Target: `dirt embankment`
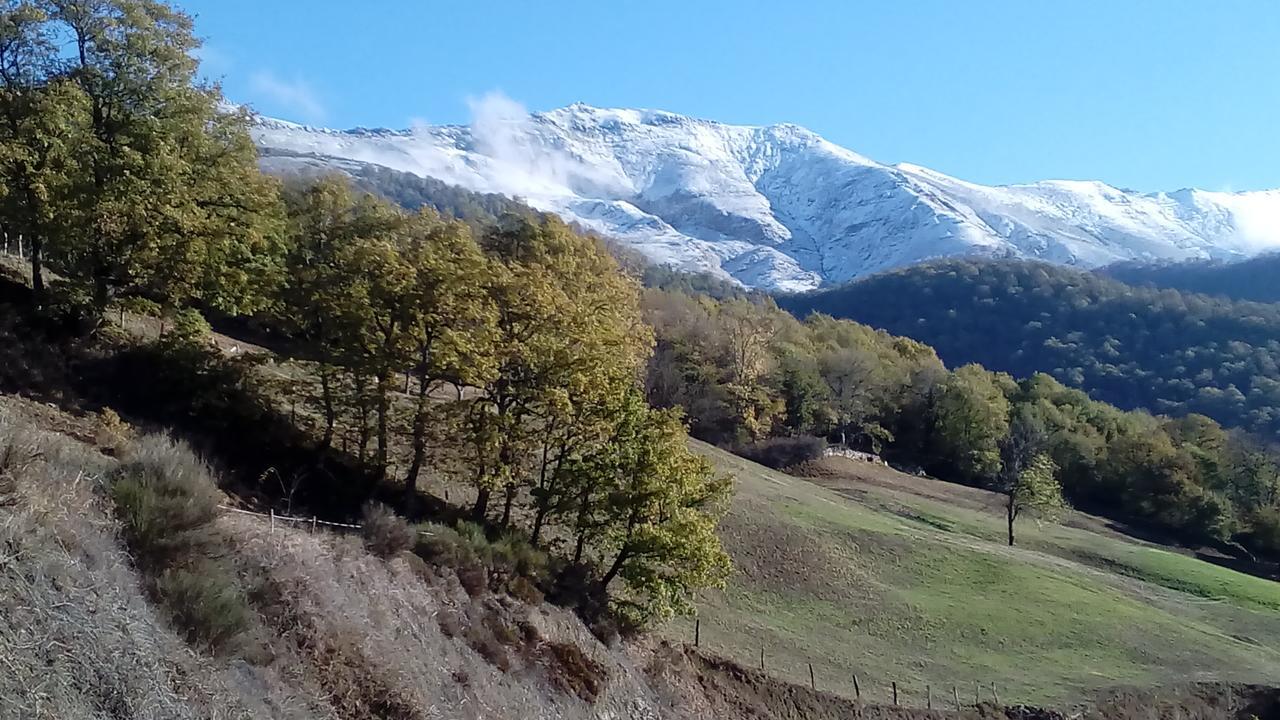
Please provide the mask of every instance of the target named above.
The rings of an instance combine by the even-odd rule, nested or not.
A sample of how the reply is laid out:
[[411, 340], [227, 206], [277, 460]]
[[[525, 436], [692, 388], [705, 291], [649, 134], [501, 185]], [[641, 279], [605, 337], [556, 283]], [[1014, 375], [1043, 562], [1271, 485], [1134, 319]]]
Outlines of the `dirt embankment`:
[[991, 703], [962, 706], [961, 710], [912, 708], [861, 703], [852, 699], [780, 681], [766, 674], [719, 658], [705, 656], [691, 648], [662, 643], [646, 650], [645, 670], [654, 689], [669, 707], [680, 709], [681, 717], [749, 720], [1107, 720], [1280, 720], [1280, 688], [1226, 683], [1186, 684], [1154, 689], [1115, 689], [1073, 708], [1059, 710], [1022, 706], [1001, 707]]

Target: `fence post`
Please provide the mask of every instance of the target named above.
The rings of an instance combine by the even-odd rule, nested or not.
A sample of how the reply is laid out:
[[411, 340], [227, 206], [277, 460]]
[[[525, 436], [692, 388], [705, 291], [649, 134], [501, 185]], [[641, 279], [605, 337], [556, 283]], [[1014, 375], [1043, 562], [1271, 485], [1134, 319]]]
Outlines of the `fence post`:
[[953, 697], [957, 713], [961, 710], [961, 704], [958, 695], [958, 691], [957, 687], [953, 684]]
[[811, 688], [816, 691], [816, 681], [813, 667], [812, 663], [808, 663], [808, 667], [811, 680]]
[[314, 534], [317, 529], [317, 522], [318, 518], [313, 515], [311, 526], [311, 533]]
[[852, 675], [855, 692], [855, 698], [860, 701], [861, 698], [860, 689], [858, 678], [856, 673]]
[[932, 710], [932, 701], [931, 686], [926, 685], [926, 692], [927, 700], [926, 709]]
[[999, 707], [1000, 703], [996, 690], [996, 685], [994, 681], [990, 684], [994, 702]]
[[763, 645], [762, 645], [760, 653], [760, 668], [762, 672], [765, 671], [765, 649]]
[[270, 531], [273, 535], [275, 527], [275, 515], [274, 510], [272, 507], [270, 510]]
[[695, 620], [695, 648], [700, 647], [700, 618]]
[[979, 683], [976, 679], [974, 682], [975, 693], [974, 694], [975, 699], [974, 703], [975, 707], [980, 704]]
[[893, 705], [896, 706], [898, 705], [898, 690], [896, 681], [892, 682]]

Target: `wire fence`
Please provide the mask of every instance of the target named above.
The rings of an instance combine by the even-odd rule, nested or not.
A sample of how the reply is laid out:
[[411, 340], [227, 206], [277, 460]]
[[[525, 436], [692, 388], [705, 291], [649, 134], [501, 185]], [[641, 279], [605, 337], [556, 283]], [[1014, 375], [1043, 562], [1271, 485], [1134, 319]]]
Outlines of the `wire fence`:
[[[321, 520], [316, 516], [304, 517], [292, 516], [276, 513], [273, 508], [267, 513], [263, 513], [246, 510], [225, 505], [218, 505], [220, 510], [261, 519], [270, 523], [270, 531], [274, 532], [278, 523], [296, 527], [300, 526], [312, 533], [318, 530], [330, 530], [336, 532], [350, 532], [363, 530], [363, 526], [358, 524], [344, 523]], [[424, 536], [434, 536], [433, 532], [425, 530], [418, 530], [416, 534]]]
[[[882, 685], [878, 691], [870, 686], [869, 679], [853, 671], [849, 676], [849, 685], [822, 687], [813, 662], [806, 662], [798, 668], [802, 677], [807, 669], [808, 684], [813, 691], [822, 691], [848, 696], [850, 689], [854, 699], [868, 704], [942, 711], [962, 711], [966, 708], [976, 708], [985, 703], [1003, 706], [996, 682], [949, 683], [917, 685], [913, 687], [897, 681], [889, 681], [887, 687]], [[757, 670], [775, 675], [780, 670], [785, 673], [787, 669], [774, 667], [765, 645], [760, 648]], [[701, 620], [694, 620], [692, 646], [700, 651], [706, 650], [701, 635]], [[738, 664], [747, 665], [739, 659]]]

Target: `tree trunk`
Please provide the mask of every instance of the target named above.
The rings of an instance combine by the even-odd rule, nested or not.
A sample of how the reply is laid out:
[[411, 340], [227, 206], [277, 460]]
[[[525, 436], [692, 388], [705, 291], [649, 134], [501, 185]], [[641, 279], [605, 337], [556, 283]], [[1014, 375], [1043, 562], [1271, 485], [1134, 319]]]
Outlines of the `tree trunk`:
[[389, 452], [388, 445], [388, 420], [390, 400], [390, 373], [381, 373], [376, 382], [375, 391], [377, 395], [376, 400], [376, 455], [375, 464], [378, 475], [383, 478], [386, 473]]
[[536, 512], [530, 536], [530, 544], [537, 548], [547, 512], [546, 502], [540, 500]]
[[332, 373], [330, 368], [322, 363], [320, 369], [321, 397], [322, 407], [324, 415], [325, 427], [321, 443], [321, 451], [328, 450], [332, 445], [336, 421], [336, 415], [332, 384]]
[[601, 579], [601, 585], [607, 588], [610, 583], [621, 570], [625, 562], [630, 556], [629, 550], [625, 545], [619, 553], [614, 562], [609, 569]]
[[584, 488], [579, 499], [579, 510], [576, 525], [577, 536], [573, 561], [575, 565], [581, 563], [585, 548], [587, 529], [587, 519], [590, 509], [590, 488]]
[[417, 393], [412, 433], [412, 456], [411, 463], [405, 478], [405, 512], [412, 510], [411, 505], [417, 493], [417, 485], [418, 477], [425, 460], [427, 419], [427, 384], [425, 378], [421, 378]]
[[44, 303], [46, 291], [43, 273], [43, 259], [42, 254], [43, 244], [39, 237], [33, 235], [31, 239], [31, 248], [30, 263], [32, 278], [33, 297], [37, 307], [41, 307]]
[[487, 488], [479, 490], [475, 504], [473, 507], [472, 516], [473, 521], [477, 523], [483, 523], [487, 515], [489, 501], [491, 496], [491, 490]]
[[1012, 494], [1010, 494], [1007, 504], [1007, 518], [1008, 540], [1008, 544], [1011, 548], [1015, 543], [1014, 529], [1015, 515], [1015, 502]]
[[504, 508], [500, 525], [507, 528], [510, 524], [514, 500], [517, 493], [517, 486], [514, 484], [508, 484], [505, 489]]

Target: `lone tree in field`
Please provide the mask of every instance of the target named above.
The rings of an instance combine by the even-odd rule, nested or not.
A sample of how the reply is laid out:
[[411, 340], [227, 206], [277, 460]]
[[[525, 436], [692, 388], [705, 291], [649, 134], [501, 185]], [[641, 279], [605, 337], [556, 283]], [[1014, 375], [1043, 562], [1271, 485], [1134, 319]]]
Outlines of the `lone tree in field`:
[[1017, 408], [1009, 425], [1009, 433], [1000, 443], [1000, 468], [995, 485], [996, 489], [1006, 494], [1006, 512], [1009, 547], [1015, 544], [1014, 524], [1017, 518], [1025, 512], [1046, 516], [1054, 515], [1066, 507], [1061, 485], [1057, 477], [1058, 468], [1046, 451], [1046, 435], [1043, 423], [1030, 407], [1024, 405]]

